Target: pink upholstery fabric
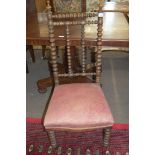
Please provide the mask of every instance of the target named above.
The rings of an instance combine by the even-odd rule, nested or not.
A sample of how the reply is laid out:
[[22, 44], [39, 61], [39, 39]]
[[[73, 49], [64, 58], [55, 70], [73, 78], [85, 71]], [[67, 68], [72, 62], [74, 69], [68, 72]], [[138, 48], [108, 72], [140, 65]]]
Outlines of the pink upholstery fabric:
[[108, 127], [113, 125], [113, 118], [110, 110], [104, 95], [101, 88], [97, 84], [89, 83], [75, 83], [73, 84], [66, 84], [58, 86], [54, 89], [53, 95], [50, 101], [44, 121], [44, 125], [46, 129], [51, 129], [76, 130], [92, 129], [99, 128]]

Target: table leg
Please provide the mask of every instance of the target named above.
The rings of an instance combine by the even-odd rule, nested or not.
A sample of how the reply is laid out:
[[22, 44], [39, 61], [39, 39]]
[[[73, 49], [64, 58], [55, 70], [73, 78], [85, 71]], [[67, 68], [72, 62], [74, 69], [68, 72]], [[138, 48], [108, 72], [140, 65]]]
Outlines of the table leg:
[[42, 53], [43, 59], [45, 59], [45, 55], [46, 45], [42, 45]]
[[29, 68], [28, 67], [27, 60], [26, 62], [26, 73], [29, 73]]
[[128, 14], [124, 13], [124, 15], [129, 25], [129, 18]]
[[34, 54], [33, 45], [27, 45], [26, 47], [30, 54], [32, 59], [32, 62], [35, 62], [35, 55]]

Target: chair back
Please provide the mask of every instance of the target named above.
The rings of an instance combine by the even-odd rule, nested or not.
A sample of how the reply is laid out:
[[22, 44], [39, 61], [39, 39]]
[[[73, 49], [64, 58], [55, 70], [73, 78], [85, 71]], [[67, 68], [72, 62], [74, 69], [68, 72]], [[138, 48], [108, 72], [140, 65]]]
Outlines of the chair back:
[[[101, 68], [101, 62], [102, 36], [103, 16], [102, 9], [103, 5], [103, 1], [101, 0], [100, 1], [99, 8], [99, 12], [93, 13], [89, 13], [83, 12], [78, 13], [52, 14], [51, 8], [49, 0], [47, 0], [47, 10], [49, 34], [50, 44], [51, 53], [50, 56], [52, 65], [54, 80], [56, 85], [60, 84], [59, 83], [59, 78], [64, 77], [68, 77], [89, 76], [96, 76], [96, 83], [100, 84]], [[86, 65], [85, 36], [85, 25], [87, 25], [88, 23], [88, 26], [92, 24], [96, 24], [97, 26], [96, 50], [95, 59], [96, 59], [95, 64], [95, 71], [91, 72], [87, 72], [86, 69]], [[80, 33], [81, 39], [80, 38], [81, 46], [81, 55], [82, 57], [81, 72], [75, 73], [72, 68], [72, 57], [71, 50], [70, 45], [71, 47], [70, 27], [74, 26], [79, 26], [74, 28], [76, 32], [76, 28], [80, 29]], [[66, 39], [65, 40], [67, 52], [67, 63], [68, 69], [67, 73], [65, 73], [61, 74], [58, 69], [58, 64], [56, 46], [57, 39], [55, 35], [56, 31], [57, 31], [61, 30], [56, 28], [58, 27], [62, 29], [63, 27], [65, 31], [65, 36], [58, 36], [60, 41], [61, 41], [61, 37], [63, 42], [64, 38]], [[91, 18], [94, 19], [92, 20], [86, 20]], [[97, 20], [94, 20], [95, 18], [93, 17], [97, 17]], [[74, 31], [73, 29], [72, 32]]]

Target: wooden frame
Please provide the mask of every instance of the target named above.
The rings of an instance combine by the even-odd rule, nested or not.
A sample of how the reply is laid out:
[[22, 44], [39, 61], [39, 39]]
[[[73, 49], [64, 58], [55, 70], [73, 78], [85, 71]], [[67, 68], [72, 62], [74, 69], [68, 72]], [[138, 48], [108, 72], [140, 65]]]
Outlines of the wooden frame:
[[[72, 13], [68, 14], [60, 14], [57, 16], [52, 14], [51, 10], [50, 1], [48, 0], [47, 1], [48, 19], [49, 35], [51, 54], [51, 60], [53, 71], [55, 85], [58, 85], [60, 81], [59, 82], [59, 77], [64, 77], [69, 76], [67, 77], [79, 76], [96, 75], [96, 84], [100, 84], [101, 68], [101, 64], [102, 46], [102, 29], [103, 23], [102, 8], [102, 4], [103, 6], [102, 0], [100, 0], [99, 10], [99, 14], [92, 14], [80, 13], [76, 14]], [[84, 29], [84, 25], [86, 24], [97, 24], [97, 36], [96, 45], [97, 49], [96, 54], [96, 64], [95, 62], [96, 68], [96, 73], [92, 72], [88, 73], [86, 71], [85, 52]], [[71, 25], [75, 25], [78, 24], [82, 25], [81, 34], [82, 55], [82, 72], [78, 73], [74, 73], [72, 69], [71, 60], [70, 40], [70, 35], [69, 26]], [[68, 69], [68, 73], [64, 74], [60, 74], [58, 71], [57, 54], [54, 33], [54, 26], [59, 26], [61, 25], [65, 25], [66, 29], [66, 41], [67, 55]], [[110, 135], [111, 127], [105, 127], [104, 129], [103, 127], [104, 138], [103, 142], [105, 147], [107, 148], [109, 144]], [[53, 130], [54, 129], [47, 129], [47, 132], [49, 136], [51, 144], [55, 149], [56, 147], [56, 141], [55, 134]], [[98, 21], [93, 22], [93, 21], [87, 22], [86, 23], [85, 18], [91, 15], [92, 15], [92, 17], [96, 15], [98, 16]], [[69, 19], [79, 20], [76, 22], [69, 22], [65, 20], [61, 20], [64, 19]], [[62, 19], [59, 21], [54, 21], [55, 17], [57, 19]]]

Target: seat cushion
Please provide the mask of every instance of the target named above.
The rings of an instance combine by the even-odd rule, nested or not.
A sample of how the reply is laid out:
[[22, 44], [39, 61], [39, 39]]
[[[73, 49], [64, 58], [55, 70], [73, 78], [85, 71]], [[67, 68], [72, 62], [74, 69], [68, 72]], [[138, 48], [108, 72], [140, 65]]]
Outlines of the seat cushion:
[[44, 125], [46, 129], [51, 129], [55, 130], [59, 129], [68, 130], [78, 130], [91, 129], [108, 127], [113, 125], [113, 118], [111, 112], [104, 95], [102, 90], [99, 85], [92, 83], [76, 83], [72, 84], [67, 84], [56, 86], [55, 88], [46, 113], [44, 120]]

